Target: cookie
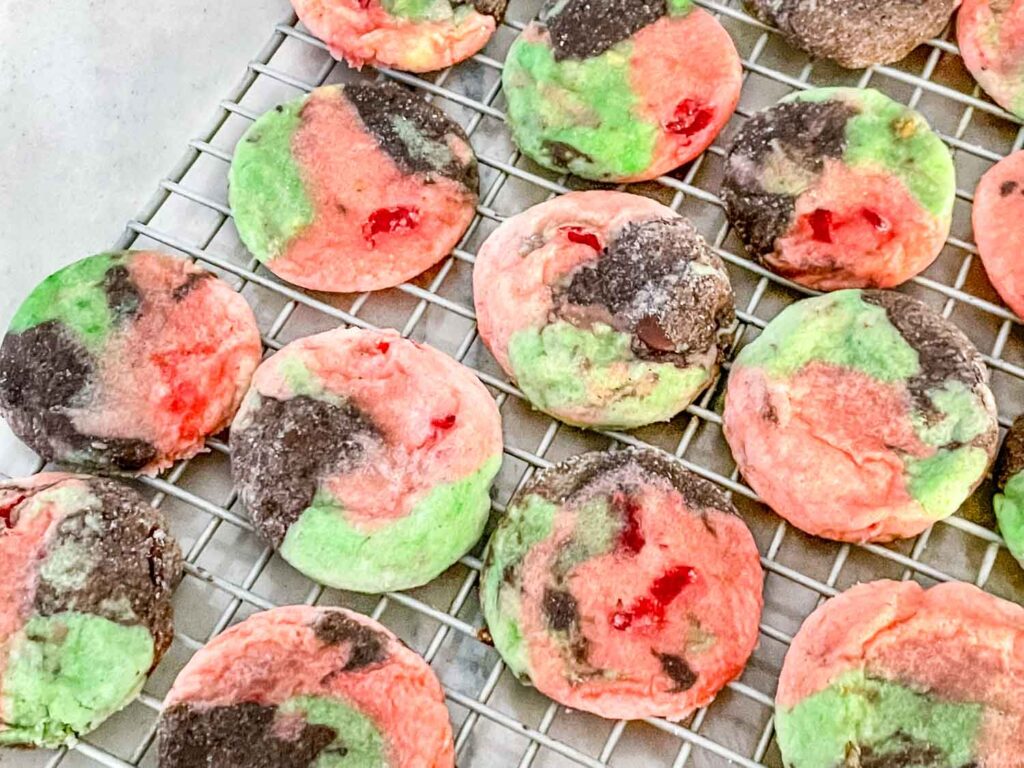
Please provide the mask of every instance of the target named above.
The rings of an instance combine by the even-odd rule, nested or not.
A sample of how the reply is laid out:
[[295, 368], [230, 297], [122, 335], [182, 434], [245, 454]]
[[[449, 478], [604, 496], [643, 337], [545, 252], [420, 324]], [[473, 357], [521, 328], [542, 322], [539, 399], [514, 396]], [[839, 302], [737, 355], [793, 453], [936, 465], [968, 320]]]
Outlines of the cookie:
[[63, 268], [40, 283], [17, 310], [0, 348], [0, 412], [16, 435], [46, 460], [79, 465], [92, 470], [152, 474], [203, 449], [205, 438], [228, 426], [261, 356], [261, 339], [253, 314], [243, 298], [222, 281], [188, 261], [156, 252], [122, 251], [93, 255]]
[[892, 63], [903, 59], [916, 47], [942, 32], [961, 0], [744, 0], [745, 7], [759, 19], [778, 28], [789, 43], [813, 56], [832, 60], [848, 69], [863, 69], [876, 64]]
[[957, 37], [962, 60], [975, 79], [995, 102], [1018, 117], [1024, 117], [1024, 4], [1016, 0], [964, 0], [958, 14], [957, 25]]
[[535, 407], [576, 426], [626, 429], [669, 419], [684, 409], [716, 377], [735, 320], [732, 291], [725, 266], [688, 221], [670, 209], [646, 198], [613, 191], [569, 192], [504, 221], [479, 249], [474, 269], [474, 296], [479, 333], [497, 360]]
[[1017, 416], [1006, 436], [996, 464], [995, 477], [999, 493], [995, 494], [993, 504], [1000, 531], [1011, 554], [1024, 565], [1024, 416]]
[[431, 668], [387, 629], [366, 616], [339, 608], [288, 606], [256, 614], [220, 634], [194, 655], [178, 676], [166, 698], [159, 726], [159, 768], [304, 768], [308, 766], [424, 768], [454, 768], [454, 741], [442, 689]]
[[397, 332], [338, 329], [291, 342], [259, 367], [231, 429], [231, 464], [236, 486], [258, 533], [298, 570], [318, 582], [337, 588], [373, 593], [419, 586], [440, 574], [479, 541], [490, 510], [489, 488], [502, 460], [501, 420], [495, 401], [471, 371], [436, 350], [402, 338]]
[[714, 17], [688, 0], [548, 0], [538, 20], [530, 23], [508, 51], [502, 77], [509, 126], [519, 149], [542, 166], [594, 180], [624, 182], [652, 179], [696, 158], [725, 126], [738, 103], [741, 85], [741, 64], [732, 39]]
[[265, 113], [249, 128], [237, 145], [229, 173], [229, 199], [238, 235], [249, 250], [275, 275], [307, 289], [340, 292], [366, 291], [392, 287], [416, 276], [445, 257], [459, 241], [474, 216], [478, 185], [477, 162], [464, 131], [450, 118], [416, 94], [393, 83], [325, 86]]
[[1007, 768], [1020, 765], [1024, 742], [1024, 711], [1018, 685], [1024, 674], [1024, 609], [963, 582], [944, 583], [925, 590], [913, 581], [878, 581], [858, 585], [826, 602], [805, 621], [785, 657], [776, 697], [775, 729], [786, 768], [833, 768], [837, 766], [889, 766], [961, 768]]
[[439, 70], [466, 59], [484, 48], [503, 19], [508, 0], [348, 0], [292, 0], [292, 5], [303, 24], [315, 35], [325, 42], [332, 55], [358, 69], [367, 64], [412, 72], [428, 72]]
[[999, 161], [983, 175], [976, 189], [972, 213], [974, 237], [982, 263], [991, 283], [1003, 300], [1018, 317], [1024, 318], [1024, 261], [1020, 258], [1024, 245], [1024, 235], [1019, 226], [1024, 217], [1024, 151], [1018, 151]]
[[896, 292], [847, 290], [800, 301], [784, 309], [737, 357], [730, 371], [723, 422], [725, 435], [744, 479], [774, 511], [807, 533], [844, 542], [886, 541], [913, 536], [955, 512], [984, 478], [996, 450], [998, 434], [995, 405], [981, 356], [962, 332], [918, 300]]
[[710, 702], [722, 687], [740, 674], [757, 641], [762, 602], [762, 572], [755, 540], [724, 494], [713, 485], [683, 468], [674, 458], [647, 448], [582, 454], [537, 473], [514, 497], [487, 547], [481, 582], [481, 600], [490, 635], [510, 670], [559, 703], [610, 718], [633, 719], [655, 716], [678, 720]]
[[918, 113], [871, 89], [823, 88], [800, 92], [751, 117], [736, 134], [728, 152], [721, 194], [729, 220], [752, 258], [779, 274], [802, 285], [819, 290], [897, 286], [927, 268], [939, 254], [950, 231], [955, 191], [955, 174], [950, 152]]
[[0, 746], [59, 747], [89, 732], [134, 699], [173, 639], [171, 593], [182, 575], [182, 556], [161, 515], [131, 488], [109, 479], [61, 473], [47, 473], [0, 483], [0, 630]]

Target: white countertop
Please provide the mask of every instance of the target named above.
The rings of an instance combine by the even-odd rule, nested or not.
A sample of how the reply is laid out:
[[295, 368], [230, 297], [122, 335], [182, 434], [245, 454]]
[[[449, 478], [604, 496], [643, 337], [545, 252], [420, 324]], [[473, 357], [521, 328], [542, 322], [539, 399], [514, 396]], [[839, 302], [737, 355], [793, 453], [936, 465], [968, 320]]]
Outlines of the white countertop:
[[112, 246], [126, 223], [151, 196], [159, 180], [186, 150], [186, 142], [212, 117], [218, 100], [241, 78], [247, 62], [270, 36], [273, 24], [289, 14], [288, 0], [174, 0], [168, 3], [139, 3], [132, 0], [0, 0], [0, 265], [0, 331], [4, 330], [19, 301], [37, 282], [62, 265]]

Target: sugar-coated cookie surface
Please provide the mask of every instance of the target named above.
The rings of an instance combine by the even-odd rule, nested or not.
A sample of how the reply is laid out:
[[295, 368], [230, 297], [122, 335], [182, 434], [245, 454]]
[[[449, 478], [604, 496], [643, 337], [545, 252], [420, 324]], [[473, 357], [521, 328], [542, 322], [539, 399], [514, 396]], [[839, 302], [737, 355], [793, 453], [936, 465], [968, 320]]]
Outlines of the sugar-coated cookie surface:
[[961, 56], [965, 65], [984, 90], [1001, 106], [1019, 117], [1024, 117], [1024, 3], [1020, 0], [964, 0], [958, 14], [957, 25], [957, 39]]
[[762, 572], [754, 538], [723, 493], [712, 484], [684, 469], [674, 458], [647, 448], [582, 454], [539, 472], [517, 493], [489, 543], [481, 580], [482, 607], [494, 644], [511, 670], [559, 703], [610, 718], [636, 719], [655, 715], [678, 720], [710, 702], [718, 690], [740, 674], [757, 641], [762, 602]]
[[981, 259], [991, 283], [1005, 303], [1020, 317], [1024, 317], [1024, 235], [1020, 223], [1024, 214], [1024, 151], [1018, 151], [999, 161], [983, 175], [976, 189], [972, 213], [974, 237]]
[[486, 45], [504, 16], [508, 0], [292, 0], [292, 4], [304, 25], [325, 42], [333, 56], [357, 68], [367, 64], [414, 72], [429, 72], [442, 69], [472, 56]]
[[833, 60], [842, 66], [853, 69], [862, 69], [875, 64], [892, 63], [904, 58], [917, 46], [942, 32], [960, 0], [745, 0], [746, 7], [761, 20], [778, 28], [790, 43], [814, 56]]
[[936, 521], [952, 515], [983, 479], [995, 454], [998, 436], [995, 404], [982, 358], [961, 330], [916, 299], [897, 292], [846, 290], [800, 301], [784, 309], [753, 342], [743, 348], [731, 368], [723, 417], [724, 433], [744, 479], [774, 511], [808, 533], [845, 542], [884, 541], [916, 535]]
[[285, 560], [309, 577], [329, 586], [363, 592], [380, 592], [422, 585], [440, 574], [479, 541], [490, 510], [489, 489], [502, 461], [501, 419], [495, 401], [471, 371], [435, 349], [400, 337], [397, 332], [337, 329], [289, 343], [260, 366], [231, 429], [232, 472], [241, 497], [259, 534], [277, 549]]
[[965, 583], [943, 583], [926, 590], [913, 581], [878, 581], [858, 585], [827, 601], [805, 621], [787, 653], [777, 690], [775, 723], [779, 745], [786, 768], [833, 768], [837, 766], [882, 766], [1008, 768], [1020, 767], [1024, 748], [1024, 708], [1019, 692], [1024, 675], [1024, 609]]
[[955, 192], [955, 176], [951, 153], [918, 113], [873, 89], [819, 88], [796, 93], [750, 118], [736, 134], [729, 149], [721, 193], [728, 217], [750, 255], [777, 273], [800, 284], [820, 290], [897, 286], [927, 268], [940, 253], [950, 230]]
[[572, 425], [626, 429], [669, 419], [685, 408], [716, 377], [735, 317], [732, 291], [725, 265], [686, 219], [649, 198], [612, 191], [570, 192], [505, 220], [479, 249], [474, 268], [474, 297], [479, 331], [488, 348], [534, 406]]
[[186, 260], [155, 252], [123, 251], [93, 255], [61, 269], [41, 282], [18, 308], [0, 348], [0, 412], [16, 435], [46, 459], [99, 470], [150, 474], [201, 451], [206, 437], [226, 427], [234, 414], [262, 353], [259, 330], [249, 305], [228, 284]]
[[477, 200], [478, 164], [462, 127], [417, 94], [392, 83], [325, 86], [265, 113], [249, 128], [236, 147], [229, 175], [229, 197], [236, 228], [244, 244], [270, 270], [284, 279], [308, 289], [341, 292], [373, 290], [394, 286], [423, 272], [449, 254], [472, 220]]
[[600, 181], [638, 181], [657, 177], [697, 157], [727, 123], [738, 102], [741, 84], [741, 64], [732, 40], [717, 20], [690, 0], [550, 0], [541, 11], [539, 19], [530, 23], [508, 51], [502, 75], [508, 122], [513, 138], [526, 155], [545, 167]]
[[171, 593], [182, 574], [181, 554], [162, 517], [135, 490], [113, 480], [61, 473], [42, 473], [29, 478], [0, 482], [0, 675], [0, 746], [59, 747], [89, 732], [135, 697], [173, 639]]
[[167, 695], [159, 727], [159, 768], [408, 768], [454, 768], [452, 731], [442, 689], [431, 668], [386, 628], [366, 616], [336, 607], [288, 606], [256, 614], [217, 636], [190, 659]]

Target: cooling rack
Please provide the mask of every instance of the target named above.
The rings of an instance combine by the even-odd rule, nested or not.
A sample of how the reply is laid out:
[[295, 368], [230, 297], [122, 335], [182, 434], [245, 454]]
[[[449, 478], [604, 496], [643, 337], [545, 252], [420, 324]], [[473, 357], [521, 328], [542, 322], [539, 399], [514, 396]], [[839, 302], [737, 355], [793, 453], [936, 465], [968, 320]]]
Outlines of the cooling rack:
[[[514, 680], [492, 648], [478, 637], [482, 622], [477, 596], [479, 548], [426, 587], [382, 596], [357, 595], [318, 587], [287, 566], [256, 538], [231, 486], [227, 445], [221, 438], [208, 441], [211, 451], [137, 484], [166, 515], [186, 554], [186, 574], [176, 596], [175, 642], [136, 702], [68, 751], [0, 752], [3, 766], [156, 766], [155, 728], [161, 700], [183, 663], [211, 637], [255, 611], [295, 601], [347, 606], [380, 619], [427, 659], [445, 686], [461, 768], [781, 766], [774, 736], [771, 701], [784, 654], [801, 620], [823, 600], [860, 581], [878, 578], [915, 579], [926, 585], [953, 579], [971, 582], [996, 595], [1022, 602], [1024, 577], [993, 530], [988, 482], [952, 517], [913, 539], [889, 545], [849, 546], [808, 537], [771, 514], [739, 477], [721, 433], [722, 378], [673, 422], [627, 433], [583, 433], [532, 411], [485, 350], [475, 330], [470, 279], [476, 248], [501, 220], [560, 192], [597, 186], [547, 172], [519, 155], [504, 124], [500, 72], [507, 47], [539, 7], [539, 0], [512, 0], [506, 20], [483, 52], [449, 70], [422, 76], [389, 71], [356, 73], [333, 59], [291, 16], [275, 26], [271, 37], [143, 210], [129, 222], [116, 247], [153, 248], [192, 257], [230, 282], [254, 307], [268, 353], [293, 339], [336, 326], [389, 327], [438, 347], [474, 369], [502, 408], [506, 456], [493, 493], [495, 518], [535, 469], [582, 451], [620, 444], [648, 444], [678, 456], [689, 468], [728, 490], [758, 541], [765, 573], [765, 604], [759, 644], [743, 676], [686, 721], [612, 722], [563, 708]], [[388, 291], [352, 295], [310, 294], [282, 283], [255, 262], [238, 240], [226, 202], [226, 174], [235, 142], [259, 113], [321, 84], [386, 77], [413, 87], [464, 125], [481, 162], [481, 197], [476, 218], [452, 256], [413, 282]], [[984, 98], [964, 69], [949, 33], [927, 43], [899, 64], [855, 73], [808, 59], [742, 10], [738, 0], [697, 0], [729, 29], [744, 62], [744, 87], [739, 111], [713, 147], [692, 164], [654, 182], [630, 185], [629, 191], [655, 198], [690, 218], [728, 264], [737, 300], [736, 349], [752, 339], [779, 310], [809, 293], [750, 262], [730, 231], [717, 195], [727, 141], [750, 113], [797, 89], [821, 85], [872, 86], [923, 112], [953, 151], [959, 180], [952, 233], [937, 263], [903, 288], [960, 325], [986, 357], [1004, 428], [1024, 407], [1024, 338], [983, 275], [971, 238], [970, 211], [974, 186], [986, 168], [1024, 143], [1020, 123]], [[8, 476], [30, 474], [41, 465], [6, 432], [0, 436], [0, 472]]]

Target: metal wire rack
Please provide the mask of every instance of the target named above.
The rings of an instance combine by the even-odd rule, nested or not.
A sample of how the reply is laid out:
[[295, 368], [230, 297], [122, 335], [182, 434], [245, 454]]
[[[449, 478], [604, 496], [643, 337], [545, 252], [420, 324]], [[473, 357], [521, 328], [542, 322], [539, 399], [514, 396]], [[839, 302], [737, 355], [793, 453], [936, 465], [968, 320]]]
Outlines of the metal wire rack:
[[[612, 722], [560, 707], [511, 678], [494, 650], [477, 638], [482, 622], [475, 588], [480, 568], [479, 549], [426, 587], [377, 597], [325, 590], [296, 573], [257, 540], [231, 486], [226, 443], [211, 439], [209, 452], [138, 484], [166, 514], [187, 555], [186, 576], [176, 596], [177, 633], [174, 644], [137, 701], [69, 751], [0, 753], [4, 766], [156, 766], [155, 729], [162, 696], [191, 654], [220, 631], [254, 611], [294, 602], [346, 605], [382, 620], [425, 657], [443, 682], [455, 728], [458, 766], [484, 768], [781, 766], [773, 731], [772, 698], [783, 656], [802, 619], [824, 599], [857, 582], [877, 578], [913, 578], [927, 584], [959, 578], [1019, 603], [1024, 599], [1024, 577], [992, 528], [988, 483], [954, 516], [914, 539], [890, 545], [845, 546], [808, 537], [775, 517], [740, 479], [721, 433], [722, 379], [671, 423], [624, 433], [583, 433], [532, 411], [501, 373], [476, 335], [470, 277], [476, 248], [500, 220], [552, 195], [593, 185], [544, 171], [518, 154], [503, 123], [500, 71], [507, 47], [535, 12], [540, 0], [513, 0], [507, 18], [483, 53], [453, 68], [424, 76], [389, 71], [356, 73], [336, 61], [291, 17], [276, 25], [271, 37], [148, 204], [127, 226], [116, 246], [167, 250], [194, 258], [232, 283], [254, 306], [267, 350], [340, 323], [361, 327], [395, 327], [405, 335], [429, 342], [475, 369], [499, 402], [505, 425], [505, 461], [495, 486], [494, 510], [501, 515], [510, 496], [534, 470], [577, 452], [617, 444], [650, 444], [678, 456], [689, 468], [729, 490], [759, 544], [767, 584], [759, 645], [743, 676], [685, 722]], [[463, 124], [481, 160], [481, 198], [476, 218], [454, 255], [413, 282], [393, 290], [355, 295], [310, 294], [284, 284], [258, 265], [238, 240], [226, 201], [226, 173], [234, 144], [253, 119], [275, 104], [321, 84], [373, 77], [394, 79], [416, 89]], [[959, 178], [953, 232], [934, 266], [903, 288], [954, 320], [986, 355], [1004, 428], [1024, 404], [1024, 337], [987, 282], [971, 241], [970, 207], [977, 178], [993, 163], [1024, 144], [1020, 123], [984, 98], [964, 69], [949, 34], [929, 42], [899, 64], [854, 73], [808, 59], [740, 9], [739, 0], [697, 0], [730, 30], [744, 62], [744, 89], [738, 114], [713, 147], [692, 164], [654, 182], [629, 186], [632, 192], [651, 196], [687, 215], [721, 254], [730, 270], [739, 309], [734, 345], [741, 348], [783, 307], [809, 292], [751, 263], [731, 234], [717, 196], [725, 144], [747, 115], [796, 89], [837, 84], [875, 87], [923, 112], [953, 151]], [[5, 434], [4, 475], [27, 474], [41, 467]]]

